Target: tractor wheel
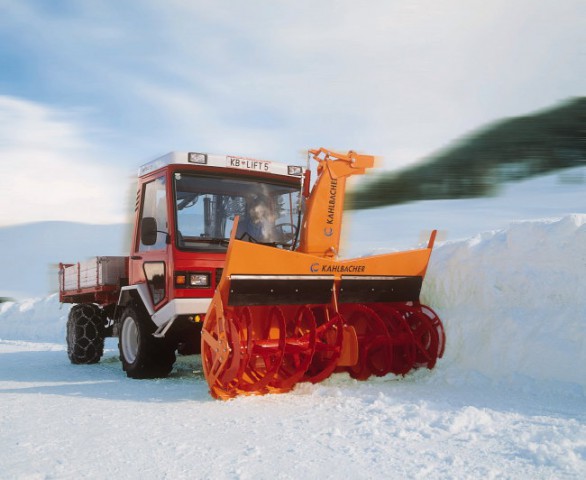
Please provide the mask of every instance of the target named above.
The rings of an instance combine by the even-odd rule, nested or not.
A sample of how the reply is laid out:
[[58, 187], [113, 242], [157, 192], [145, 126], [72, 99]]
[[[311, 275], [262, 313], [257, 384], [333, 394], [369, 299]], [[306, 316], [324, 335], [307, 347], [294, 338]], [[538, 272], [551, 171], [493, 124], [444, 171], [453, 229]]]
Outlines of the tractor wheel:
[[90, 364], [97, 363], [103, 354], [104, 344], [105, 317], [103, 312], [97, 305], [91, 304], [76, 304], [71, 308], [68, 319], [66, 336], [68, 356], [72, 364]]
[[120, 359], [124, 370], [129, 378], [141, 379], [166, 377], [171, 371], [176, 359], [174, 349], [165, 342], [165, 340], [153, 337], [155, 327], [149, 319], [139, 314], [135, 307], [128, 307], [123, 313], [121, 320], [121, 325], [119, 337], [119, 343]]

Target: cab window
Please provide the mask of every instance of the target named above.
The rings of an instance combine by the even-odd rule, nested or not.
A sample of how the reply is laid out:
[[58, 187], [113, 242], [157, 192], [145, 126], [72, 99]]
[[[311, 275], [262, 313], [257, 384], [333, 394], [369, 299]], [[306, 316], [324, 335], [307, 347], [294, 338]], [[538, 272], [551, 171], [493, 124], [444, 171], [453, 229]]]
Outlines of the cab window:
[[158, 232], [157, 233], [156, 242], [152, 245], [144, 245], [141, 240], [141, 231], [138, 238], [139, 248], [140, 252], [164, 249], [166, 246], [166, 241], [168, 229], [167, 207], [166, 194], [166, 186], [165, 177], [160, 177], [144, 185], [143, 190], [143, 199], [139, 225], [142, 225], [142, 220], [147, 217], [155, 218]]

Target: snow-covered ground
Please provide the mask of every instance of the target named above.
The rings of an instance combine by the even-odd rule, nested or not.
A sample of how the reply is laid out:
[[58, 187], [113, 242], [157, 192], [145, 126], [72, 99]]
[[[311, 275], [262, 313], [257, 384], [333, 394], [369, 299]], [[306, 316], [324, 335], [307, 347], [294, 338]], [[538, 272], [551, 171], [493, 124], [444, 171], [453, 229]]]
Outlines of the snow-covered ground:
[[[0, 305], [0, 478], [228, 478], [540, 478], [586, 478], [586, 182], [558, 185], [553, 177], [546, 177], [511, 188], [484, 210], [478, 211], [479, 200], [420, 203], [354, 214], [351, 237], [361, 230], [373, 233], [359, 246], [362, 250], [382, 248], [384, 237], [407, 241], [402, 229], [437, 227], [448, 232], [449, 241], [441, 242], [434, 251], [421, 298], [443, 318], [447, 336], [446, 354], [433, 371], [418, 371], [404, 378], [389, 376], [359, 383], [340, 373], [318, 385], [300, 384], [291, 394], [238, 398], [224, 403], [210, 399], [198, 356], [181, 357], [169, 379], [140, 381], [128, 379], [121, 370], [115, 340], [108, 340], [105, 356], [98, 365], [76, 366], [68, 363], [64, 342], [67, 306], [60, 307], [56, 295]], [[545, 204], [542, 215], [536, 206]]]

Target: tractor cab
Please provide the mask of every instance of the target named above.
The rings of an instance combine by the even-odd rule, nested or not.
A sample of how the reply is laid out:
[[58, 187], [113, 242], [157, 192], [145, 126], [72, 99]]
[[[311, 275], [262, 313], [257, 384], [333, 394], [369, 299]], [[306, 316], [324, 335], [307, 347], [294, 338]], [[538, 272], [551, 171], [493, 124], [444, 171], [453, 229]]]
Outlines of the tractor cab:
[[131, 296], [133, 302], [142, 305], [157, 327], [156, 335], [167, 337], [183, 325], [201, 323], [222, 273], [229, 241], [235, 221], [239, 219], [236, 237], [241, 240], [289, 250], [294, 248], [299, 230], [303, 167], [239, 157], [173, 152], [140, 167], [136, 204], [134, 236], [129, 259], [129, 285], [123, 288], [119, 304], [128, 304]]

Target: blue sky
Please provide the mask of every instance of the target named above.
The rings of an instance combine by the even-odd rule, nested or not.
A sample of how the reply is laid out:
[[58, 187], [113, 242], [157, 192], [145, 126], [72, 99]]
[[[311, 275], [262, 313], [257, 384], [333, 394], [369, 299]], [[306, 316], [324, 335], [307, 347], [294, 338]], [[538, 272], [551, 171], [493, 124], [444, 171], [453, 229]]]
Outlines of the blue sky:
[[483, 124], [507, 116], [528, 113], [586, 93], [586, 3], [582, 0], [387, 0], [358, 2], [345, 0], [249, 1], [110, 0], [60, 1], [0, 0], [0, 226], [42, 220], [68, 220], [101, 223], [123, 221], [137, 166], [170, 150], [193, 150], [238, 154], [299, 164], [306, 149], [321, 146], [341, 150], [352, 149], [384, 157], [383, 168], [396, 168], [417, 160]]

